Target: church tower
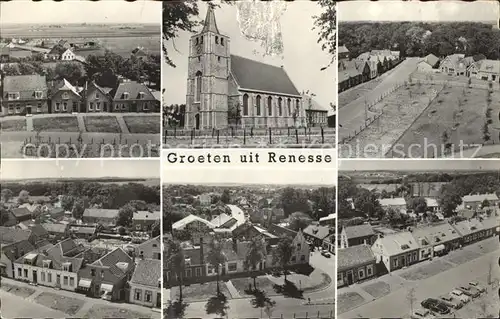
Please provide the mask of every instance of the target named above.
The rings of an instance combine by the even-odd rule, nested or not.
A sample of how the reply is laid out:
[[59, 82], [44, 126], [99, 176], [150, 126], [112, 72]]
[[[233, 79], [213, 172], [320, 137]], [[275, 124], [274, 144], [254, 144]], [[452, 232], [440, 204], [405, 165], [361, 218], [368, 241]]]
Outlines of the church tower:
[[191, 37], [189, 46], [187, 92], [186, 103], [185, 128], [206, 129], [227, 127], [228, 123], [228, 79], [230, 71], [230, 41], [227, 36], [220, 34], [217, 26], [213, 9], [209, 6], [202, 31], [198, 34]]

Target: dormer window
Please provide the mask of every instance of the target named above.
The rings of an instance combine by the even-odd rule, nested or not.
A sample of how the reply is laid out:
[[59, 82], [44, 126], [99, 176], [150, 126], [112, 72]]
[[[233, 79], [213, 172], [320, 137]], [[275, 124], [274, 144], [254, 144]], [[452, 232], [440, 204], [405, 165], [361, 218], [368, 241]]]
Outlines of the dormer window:
[[35, 98], [38, 99], [42, 99], [43, 93], [42, 91], [35, 91]]
[[51, 268], [51, 260], [43, 260], [43, 268]]
[[62, 99], [69, 99], [69, 94], [66, 92], [65, 91], [62, 95]]
[[144, 99], [145, 97], [145, 93], [143, 92], [139, 92], [139, 99]]
[[20, 98], [20, 94], [18, 92], [14, 92], [12, 93], [8, 93], [8, 100], [18, 100]]
[[124, 92], [123, 95], [123, 99], [127, 100], [129, 97], [129, 93], [128, 92]]
[[103, 278], [104, 280], [104, 272], [102, 269], [100, 275], [102, 280]]
[[70, 272], [71, 270], [71, 263], [69, 262], [64, 263], [62, 265], [63, 271], [65, 271]]

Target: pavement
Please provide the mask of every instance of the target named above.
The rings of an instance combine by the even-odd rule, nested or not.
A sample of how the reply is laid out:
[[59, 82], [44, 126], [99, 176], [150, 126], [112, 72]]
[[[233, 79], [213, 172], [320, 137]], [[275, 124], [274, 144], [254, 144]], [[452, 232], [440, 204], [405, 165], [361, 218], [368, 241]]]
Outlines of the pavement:
[[[384, 282], [391, 287], [390, 293], [378, 298], [366, 293], [360, 294], [365, 299], [364, 303], [357, 307], [338, 314], [338, 318], [394, 318], [410, 317], [410, 302], [407, 296], [410, 289], [414, 289], [415, 300], [413, 306], [414, 310], [419, 308], [421, 301], [427, 298], [436, 297], [448, 293], [459, 285], [474, 281], [479, 281], [486, 287], [488, 272], [492, 269], [492, 278], [500, 279], [500, 270], [496, 263], [500, 249], [498, 245], [498, 240], [496, 236], [468, 246], [466, 246], [461, 250], [451, 252], [447, 255], [433, 260], [442, 260], [455, 266], [451, 268], [425, 279], [412, 281], [404, 279], [401, 274], [417, 267], [421, 267], [425, 265], [420, 263], [364, 283], [345, 288], [338, 289], [338, 296], [347, 292], [360, 292], [367, 286], [377, 282]], [[466, 254], [468, 252], [476, 252], [479, 257], [461, 264], [455, 264], [450, 257]], [[489, 252], [482, 253], [482, 247], [489, 247]], [[467, 304], [461, 312], [466, 313]]]
[[[378, 98], [392, 89], [397, 85], [408, 80], [409, 75], [416, 70], [418, 62], [422, 59], [411, 56], [394, 68], [389, 76], [385, 76], [383, 80], [372, 90], [355, 100], [349, 103], [338, 110], [339, 132], [339, 141], [350, 135], [351, 137], [356, 129], [358, 132], [360, 127], [365, 125], [365, 99], [369, 105], [378, 99]], [[373, 116], [374, 114], [368, 111], [368, 116]]]

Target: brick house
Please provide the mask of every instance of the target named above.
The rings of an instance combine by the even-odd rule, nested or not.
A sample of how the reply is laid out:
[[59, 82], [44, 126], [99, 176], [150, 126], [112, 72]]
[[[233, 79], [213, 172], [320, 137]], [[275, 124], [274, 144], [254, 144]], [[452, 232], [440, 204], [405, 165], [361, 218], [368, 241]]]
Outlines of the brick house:
[[313, 225], [308, 225], [307, 227], [303, 229], [303, 233], [306, 240], [306, 241], [311, 243], [316, 247], [322, 247], [323, 243], [324, 240], [331, 234], [330, 229], [328, 226]]
[[2, 247], [0, 251], [0, 275], [5, 276], [9, 278], [14, 278], [14, 262], [19, 258], [23, 256], [27, 253], [35, 250], [35, 246], [26, 240], [22, 240], [6, 245], [2, 244]]
[[111, 112], [112, 110], [112, 97], [110, 96], [111, 88], [106, 88], [98, 86], [95, 82], [87, 83], [84, 94], [85, 100], [84, 107], [83, 111], [88, 113]]
[[358, 225], [343, 227], [340, 237], [340, 244], [341, 248], [345, 248], [357, 245], [365, 244], [371, 246], [375, 241], [377, 237], [374, 232], [371, 225], [367, 224], [361, 224], [363, 225]]
[[113, 107], [112, 112], [159, 112], [159, 103], [148, 88], [144, 84], [133, 81], [121, 82], [113, 95]]
[[144, 259], [158, 259], [158, 261], [161, 257], [161, 249], [160, 236], [151, 239], [140, 244], [135, 247], [135, 256]]
[[116, 226], [116, 222], [118, 217], [119, 210], [115, 209], [103, 209], [87, 208], [84, 212], [82, 218], [82, 222], [89, 224], [100, 224], [108, 226]]
[[3, 80], [3, 93], [1, 101], [3, 115], [22, 115], [29, 114], [48, 113], [48, 90], [45, 76], [35, 75], [20, 75], [16, 76], [5, 76]]
[[131, 303], [149, 307], [161, 308], [161, 278], [162, 268], [161, 261], [157, 259], [145, 259], [139, 261], [129, 282], [130, 289], [129, 302]]
[[79, 112], [82, 98], [75, 87], [69, 83], [66, 79], [64, 79], [55, 86], [52, 92], [50, 99], [50, 113], [66, 113]]
[[339, 249], [337, 253], [338, 254], [337, 261], [337, 285], [340, 287], [352, 284], [362, 280], [368, 279], [376, 275], [376, 258], [369, 245], [363, 244], [345, 248]]

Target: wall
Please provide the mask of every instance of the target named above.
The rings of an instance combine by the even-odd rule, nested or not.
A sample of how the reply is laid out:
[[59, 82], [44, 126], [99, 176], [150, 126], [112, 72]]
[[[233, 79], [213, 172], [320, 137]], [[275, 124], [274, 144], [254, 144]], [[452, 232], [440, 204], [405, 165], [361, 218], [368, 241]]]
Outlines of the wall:
[[[48, 105], [47, 100], [34, 100], [30, 101], [4, 101], [2, 104], [2, 115], [26, 115], [26, 106], [31, 106], [31, 114], [44, 114], [49, 113], [49, 109]], [[9, 106], [12, 106], [12, 113], [9, 113]]]
[[[65, 290], [73, 291], [77, 288], [78, 282], [78, 275], [75, 273], [52, 269], [46, 268], [42, 268], [26, 264], [22, 264], [14, 263], [15, 271], [15, 279], [26, 280], [33, 282], [33, 271], [36, 271], [37, 275], [37, 283], [41, 285], [52, 287], [56, 287], [57, 286]], [[60, 275], [60, 286], [57, 285], [57, 275]], [[24, 276], [24, 270], [28, 270], [28, 276]], [[45, 274], [45, 281], [42, 277], [42, 272], [46, 273]], [[66, 275], [68, 278], [65, 285], [64, 278]], [[21, 269], [21, 276], [19, 276], [19, 269]], [[73, 282], [71, 282], [70, 278], [73, 278]], [[49, 274], [51, 274], [51, 278], [49, 278]]]
[[[369, 263], [371, 264], [357, 266], [337, 273], [337, 283], [338, 287], [344, 286], [348, 284], [348, 273], [352, 273], [353, 283], [370, 278], [374, 277], [376, 273], [376, 268], [375, 263]], [[367, 275], [369, 270], [371, 270], [371, 275]]]
[[[129, 302], [132, 303], [144, 306], [151, 307], [156, 307], [157, 303], [157, 294], [162, 292], [160, 288], [154, 287], [145, 286], [131, 283], [130, 285]], [[150, 290], [151, 294], [151, 300], [150, 302], [146, 301], [146, 297], [145, 292]], [[136, 290], [140, 290], [140, 298], [138, 301], [136, 298]]]
[[[72, 92], [68, 91], [59, 91], [52, 97], [51, 102], [50, 113], [66, 113], [79, 112], [80, 106], [80, 97]], [[62, 99], [64, 93], [66, 93], [69, 99]], [[66, 110], [63, 110], [63, 104], [66, 103]], [[59, 110], [56, 110], [57, 103], [59, 103]]]
[[[106, 112], [106, 107], [110, 112], [109, 108], [111, 107], [111, 100], [105, 95], [97, 89], [93, 87], [91, 87], [87, 93], [85, 109], [84, 112], [95, 113], [102, 112]], [[96, 103], [100, 103], [100, 110], [96, 110]], [[92, 111], [90, 108], [91, 102], [92, 104]], [[98, 98], [96, 98], [96, 93], [97, 95]], [[106, 103], [106, 105], [103, 104]]]

